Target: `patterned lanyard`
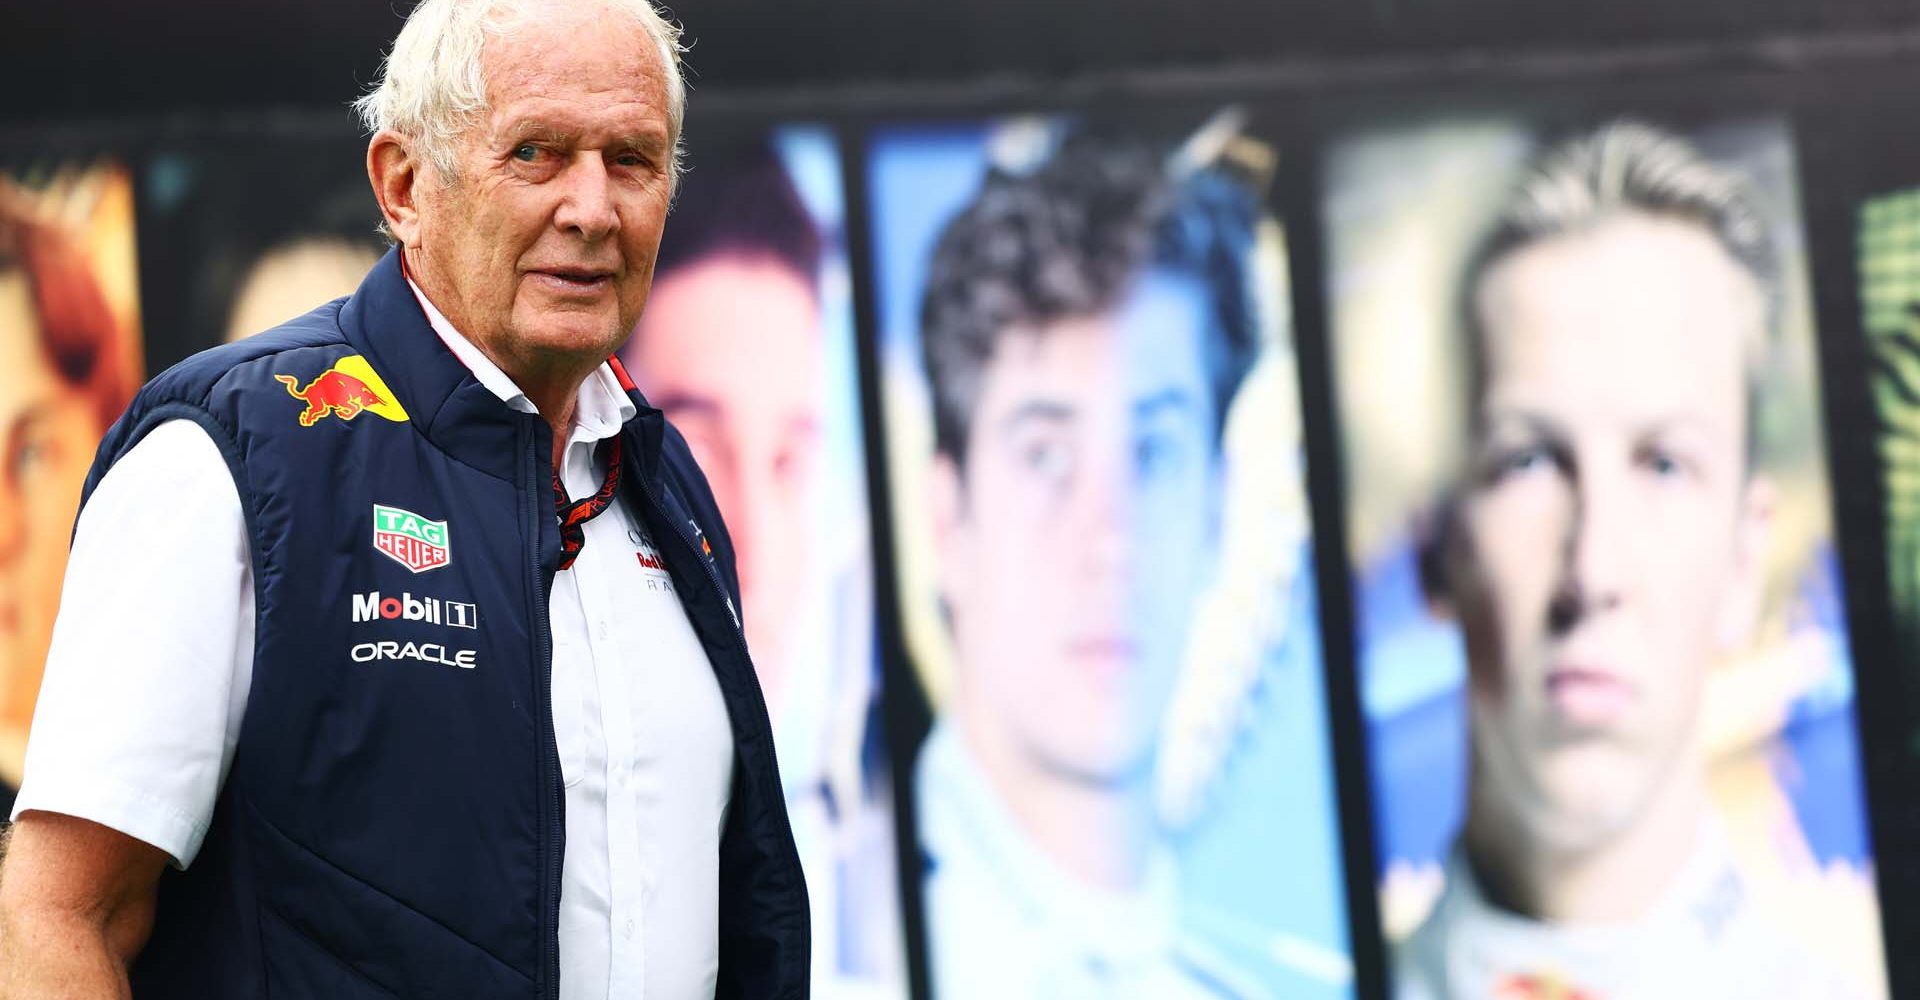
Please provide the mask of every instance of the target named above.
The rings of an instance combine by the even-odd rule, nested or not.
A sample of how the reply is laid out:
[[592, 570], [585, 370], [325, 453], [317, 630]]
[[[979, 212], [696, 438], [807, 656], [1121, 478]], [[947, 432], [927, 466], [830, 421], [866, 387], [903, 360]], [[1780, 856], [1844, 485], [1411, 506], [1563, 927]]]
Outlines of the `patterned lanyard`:
[[553, 487], [562, 543], [562, 551], [559, 570], [567, 570], [572, 566], [584, 544], [584, 524], [607, 509], [617, 490], [621, 473], [621, 437], [617, 434], [602, 441], [602, 450], [606, 456], [607, 472], [603, 484], [595, 494], [581, 500], [568, 502], [565, 488], [556, 469], [553, 478]]

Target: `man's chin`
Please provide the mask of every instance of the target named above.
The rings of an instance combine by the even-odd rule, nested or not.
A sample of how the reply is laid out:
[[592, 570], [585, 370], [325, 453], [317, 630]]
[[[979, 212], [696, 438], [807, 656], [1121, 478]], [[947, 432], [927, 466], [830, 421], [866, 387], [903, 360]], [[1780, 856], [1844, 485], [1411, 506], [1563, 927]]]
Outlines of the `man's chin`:
[[1140, 783], [1151, 775], [1155, 749], [1152, 742], [1129, 741], [1123, 744], [1120, 740], [1095, 738], [1076, 742], [1069, 746], [1058, 745], [1043, 749], [1037, 754], [1048, 770], [1071, 783], [1088, 787], [1119, 789]]
[[621, 326], [617, 309], [538, 309], [515, 323], [521, 342], [542, 352], [578, 355], [584, 358], [604, 358], [612, 354], [626, 338], [626, 329]]
[[1588, 782], [1546, 791], [1516, 811], [1521, 818], [1528, 841], [1552, 853], [1571, 855], [1583, 854], [1605, 846], [1623, 835], [1641, 813], [1645, 797], [1619, 785], [1617, 779], [1613, 782]]

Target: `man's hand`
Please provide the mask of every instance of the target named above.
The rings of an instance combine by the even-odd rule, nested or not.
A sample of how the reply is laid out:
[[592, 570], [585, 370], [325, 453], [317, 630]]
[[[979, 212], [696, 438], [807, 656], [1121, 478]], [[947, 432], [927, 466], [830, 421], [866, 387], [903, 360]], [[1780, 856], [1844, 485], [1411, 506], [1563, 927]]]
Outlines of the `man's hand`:
[[157, 848], [96, 823], [56, 813], [29, 810], [13, 827], [0, 875], [0, 1000], [101, 1000], [131, 997], [127, 968], [150, 934], [160, 878], [169, 857]]

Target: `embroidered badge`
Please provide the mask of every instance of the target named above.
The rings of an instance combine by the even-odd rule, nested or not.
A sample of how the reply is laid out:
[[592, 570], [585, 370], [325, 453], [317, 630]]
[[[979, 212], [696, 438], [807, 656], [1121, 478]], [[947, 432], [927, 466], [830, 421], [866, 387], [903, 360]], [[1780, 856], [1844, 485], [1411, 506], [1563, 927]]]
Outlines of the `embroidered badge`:
[[1532, 975], [1507, 975], [1493, 985], [1492, 1000], [1599, 1000], [1594, 994], [1577, 988], [1565, 978], [1555, 973], [1549, 972]]
[[274, 377], [285, 386], [289, 395], [306, 405], [298, 417], [301, 426], [310, 427], [330, 415], [349, 421], [364, 412], [371, 412], [393, 422], [405, 422], [410, 418], [389, 388], [361, 354], [342, 358], [302, 388], [295, 377], [278, 373]]
[[448, 522], [431, 520], [409, 511], [375, 503], [374, 508], [374, 545], [376, 549], [405, 566], [415, 574], [447, 565], [450, 561]]

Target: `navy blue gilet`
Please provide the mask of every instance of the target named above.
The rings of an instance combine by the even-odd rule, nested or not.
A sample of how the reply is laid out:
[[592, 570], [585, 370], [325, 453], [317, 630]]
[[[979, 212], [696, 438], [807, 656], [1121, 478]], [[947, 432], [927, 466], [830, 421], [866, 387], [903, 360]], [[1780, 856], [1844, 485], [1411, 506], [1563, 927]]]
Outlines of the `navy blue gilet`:
[[[551, 650], [547, 603], [560, 555], [546, 423], [508, 409], [433, 334], [390, 253], [355, 293], [266, 333], [194, 356], [152, 380], [106, 436], [84, 491], [88, 496], [109, 467], [158, 423], [182, 417], [203, 425], [226, 457], [245, 511], [258, 604], [251, 690], [235, 753], [202, 850], [189, 869], [163, 875], [154, 932], [132, 969], [136, 999], [556, 998], [559, 989], [557, 918], [564, 836], [563, 788], [550, 706]], [[720, 683], [738, 755], [720, 851], [718, 997], [760, 999], [806, 996], [809, 952], [806, 893], [781, 794], [767, 713], [736, 618], [738, 586], [730, 543], [707, 485], [679, 434], [629, 386], [640, 413], [624, 428], [622, 503], [650, 529]]]

